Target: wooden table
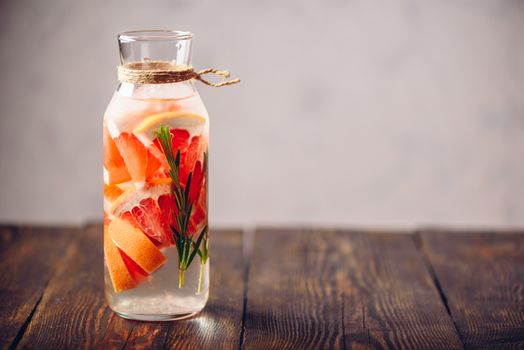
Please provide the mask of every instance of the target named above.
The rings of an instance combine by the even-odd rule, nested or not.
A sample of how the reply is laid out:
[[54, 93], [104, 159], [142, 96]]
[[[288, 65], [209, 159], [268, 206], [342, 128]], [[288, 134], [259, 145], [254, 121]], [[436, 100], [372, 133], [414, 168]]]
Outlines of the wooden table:
[[427, 232], [407, 233], [315, 230], [305, 229], [266, 229], [243, 233], [238, 230], [212, 231], [211, 296], [207, 307], [199, 316], [180, 322], [149, 323], [124, 320], [111, 312], [105, 304], [102, 291], [103, 259], [101, 225], [91, 225], [84, 228], [48, 228], [0, 226], [0, 348], [62, 349], [67, 348], [152, 348], [237, 349], [410, 348], [417, 349], [524, 348], [524, 235], [517, 232]]

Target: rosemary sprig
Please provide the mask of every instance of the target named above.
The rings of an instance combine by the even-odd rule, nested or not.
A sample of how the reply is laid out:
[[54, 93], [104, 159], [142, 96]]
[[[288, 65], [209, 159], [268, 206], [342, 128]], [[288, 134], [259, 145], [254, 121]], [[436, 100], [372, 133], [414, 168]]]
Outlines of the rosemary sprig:
[[[202, 232], [201, 235], [204, 234], [203, 241], [199, 250], [198, 249], [198, 254], [200, 258], [201, 265], [200, 266], [199, 280], [198, 282], [197, 293], [200, 293], [202, 289], [204, 271], [205, 269], [205, 265], [207, 262], [209, 257], [208, 240], [208, 235], [207, 224], [204, 230], [206, 233]], [[208, 154], [206, 151], [204, 154], [203, 168], [202, 166], [203, 171], [203, 175], [202, 175], [205, 179], [208, 179], [207, 173], [208, 171]], [[208, 181], [206, 180], [206, 193], [210, 193], [207, 191]]]
[[[184, 275], [197, 253], [202, 258], [200, 246], [205, 234], [207, 242], [207, 224], [204, 228], [196, 240], [188, 233], [188, 228], [193, 206], [189, 199], [190, 189], [192, 178], [192, 172], [189, 173], [185, 188], [180, 183], [180, 149], [177, 150], [175, 155], [172, 145], [172, 136], [167, 126], [161, 125], [159, 129], [155, 133], [160, 143], [162, 151], [166, 157], [168, 164], [170, 168], [168, 173], [173, 183], [171, 191], [176, 203], [177, 209], [174, 216], [176, 225], [171, 227], [175, 240], [178, 255], [179, 271], [179, 288], [184, 287]], [[207, 255], [207, 247], [206, 249], [206, 257]]]

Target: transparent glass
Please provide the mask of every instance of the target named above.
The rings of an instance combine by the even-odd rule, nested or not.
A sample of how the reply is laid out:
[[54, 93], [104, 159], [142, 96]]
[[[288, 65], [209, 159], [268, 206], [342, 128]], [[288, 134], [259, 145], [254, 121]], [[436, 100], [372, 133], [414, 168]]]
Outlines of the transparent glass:
[[[142, 84], [120, 83], [117, 88], [106, 110], [103, 122], [104, 144], [104, 225], [105, 295], [110, 308], [122, 317], [140, 320], [172, 320], [191, 316], [203, 309], [208, 299], [209, 277], [207, 199], [207, 166], [209, 119], [206, 109], [192, 81], [164, 84]], [[176, 31], [142, 31], [121, 33], [118, 37], [121, 63], [157, 61], [175, 61], [177, 65], [191, 65], [192, 33]]]

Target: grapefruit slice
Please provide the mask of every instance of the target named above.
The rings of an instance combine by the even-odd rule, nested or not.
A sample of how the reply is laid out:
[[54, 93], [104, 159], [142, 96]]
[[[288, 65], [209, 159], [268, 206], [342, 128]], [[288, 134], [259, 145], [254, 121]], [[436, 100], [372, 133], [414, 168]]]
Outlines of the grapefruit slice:
[[133, 181], [139, 181], [137, 182], [145, 181], [145, 178], [148, 158], [147, 150], [137, 137], [129, 133], [123, 132], [115, 139], [115, 143], [119, 150], [125, 162], [125, 165]]
[[121, 183], [130, 180], [131, 178], [127, 170], [123, 159], [114, 141], [111, 137], [104, 122], [103, 131], [103, 155], [104, 167], [107, 171], [107, 181], [109, 185]]
[[204, 184], [204, 177], [205, 175], [200, 161], [197, 161], [194, 168], [192, 175], [192, 181], [190, 187], [189, 195], [189, 199], [190, 203], [196, 203], [199, 198], [201, 190]]
[[203, 155], [200, 151], [200, 142], [201, 136], [193, 136], [190, 141], [188, 145], [186, 150], [181, 158], [180, 178], [183, 183], [186, 183], [188, 178], [189, 172], [193, 172], [193, 176], [195, 175], [194, 173], [196, 162]]
[[113, 286], [115, 292], [117, 293], [136, 287], [137, 283], [131, 275], [123, 260], [119, 250], [110, 237], [108, 230], [108, 225], [104, 225], [104, 252], [105, 260]]
[[159, 268], [165, 263], [166, 259], [162, 253], [148, 238], [140, 229], [134, 226], [128, 221], [118, 218], [114, 218], [108, 226], [108, 231], [111, 238], [117, 247], [120, 249], [142, 269], [147, 273], [150, 274]]
[[187, 130], [189, 134], [193, 135], [202, 133], [207, 120], [205, 116], [185, 111], [171, 111], [152, 115], [146, 118], [134, 128], [133, 133], [140, 137], [151, 141], [156, 138], [155, 131], [158, 130], [161, 125], [165, 125], [172, 129], [178, 129]]
[[152, 115], [180, 110], [179, 104], [176, 100], [154, 99], [146, 98], [138, 100], [125, 97], [120, 97], [112, 100], [106, 112], [105, 118], [110, 124], [109, 128], [111, 135], [115, 136], [124, 131], [128, 131], [132, 130], [145, 119]]
[[137, 284], [139, 284], [147, 279], [148, 275], [145, 271], [121, 250], [117, 248], [125, 265], [126, 266], [131, 277]]
[[133, 181], [138, 182], [142, 182], [157, 177], [167, 177], [167, 162], [160, 150], [153, 145], [146, 147], [133, 133], [123, 132], [114, 140], [117, 147], [124, 161], [125, 166]]
[[174, 244], [174, 240], [173, 235], [169, 226], [174, 224], [174, 215], [173, 211], [176, 210], [172, 196], [169, 182], [165, 183], [160, 182], [156, 185], [147, 185], [140, 189], [130, 188], [114, 201], [109, 211], [114, 215], [126, 219], [142, 230], [151, 240], [154, 244], [161, 248]]

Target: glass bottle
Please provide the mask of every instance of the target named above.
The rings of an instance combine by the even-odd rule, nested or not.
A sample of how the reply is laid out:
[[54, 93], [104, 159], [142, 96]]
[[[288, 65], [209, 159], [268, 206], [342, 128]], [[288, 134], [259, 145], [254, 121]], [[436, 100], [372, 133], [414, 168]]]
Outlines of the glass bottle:
[[[207, 185], [207, 166], [209, 119], [206, 109], [195, 87], [194, 79], [180, 80], [180, 75], [175, 81], [155, 80], [134, 80], [134, 76], [122, 79], [119, 71], [119, 84], [105, 112], [103, 123], [104, 157], [104, 227], [105, 295], [110, 308], [122, 317], [140, 320], [172, 320], [191, 316], [203, 309], [208, 299], [209, 275]], [[191, 66], [192, 33], [177, 31], [137, 31], [123, 33], [118, 36], [120, 52], [120, 67], [134, 66], [133, 74], [141, 75], [143, 70], [158, 69], [158, 64], [186, 68]]]

